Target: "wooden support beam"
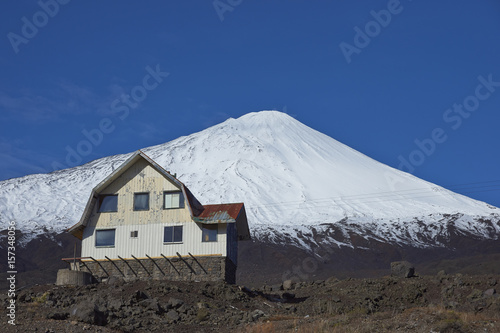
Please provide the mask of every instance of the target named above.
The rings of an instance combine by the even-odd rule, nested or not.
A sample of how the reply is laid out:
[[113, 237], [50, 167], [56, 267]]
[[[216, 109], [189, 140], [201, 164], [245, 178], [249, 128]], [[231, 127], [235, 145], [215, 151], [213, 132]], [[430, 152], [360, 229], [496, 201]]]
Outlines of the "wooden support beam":
[[93, 274], [90, 268], [88, 267], [84, 261], [80, 261], [80, 263], [82, 263], [87, 269], [92, 276]]
[[106, 255], [105, 257], [119, 272], [120, 272], [123, 277], [125, 277], [124, 273], [121, 271], [114, 261], [109, 258]]
[[204, 268], [194, 256], [189, 252], [188, 251], [189, 256], [197, 263], [204, 272], [205, 274], [209, 274], [207, 272]]
[[132, 257], [133, 258], [139, 263], [146, 272], [149, 275], [147, 276], [151, 276], [150, 272], [149, 272], [140, 260], [138, 259], [133, 255], [131, 255]]
[[188, 264], [186, 260], [185, 262], [185, 259], [177, 252], [176, 251], [177, 256], [182, 260], [191, 271], [192, 273], [196, 274], [196, 272], [191, 266], [190, 264], [189, 266], [189, 262]]
[[124, 262], [134, 274], [137, 278], [137, 273], [134, 271], [126, 260], [119, 256], [117, 257]]
[[165, 255], [161, 254], [162, 257], [167, 260], [167, 261], [178, 274], [180, 275], [180, 273], [176, 268], [174, 265]]
[[92, 260], [97, 263], [108, 277], [110, 276], [109, 274], [104, 268], [99, 261], [98, 261], [92, 257], [88, 257]]
[[150, 257], [150, 256], [146, 254], [146, 257], [150, 259], [159, 270], [164, 276], [165, 274], [160, 267], [156, 262], [155, 260]]

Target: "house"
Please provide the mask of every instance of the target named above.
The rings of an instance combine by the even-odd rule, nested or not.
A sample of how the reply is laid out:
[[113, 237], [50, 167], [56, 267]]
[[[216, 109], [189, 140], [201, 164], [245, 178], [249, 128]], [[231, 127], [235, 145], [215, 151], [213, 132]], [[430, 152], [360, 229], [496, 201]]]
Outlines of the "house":
[[202, 205], [184, 184], [141, 151], [137, 151], [119, 167], [93, 189], [80, 221], [67, 230], [82, 241], [80, 258], [78, 264], [73, 264], [71, 269], [89, 272], [99, 281], [114, 276], [127, 280], [155, 278], [154, 279], [207, 281], [224, 280], [234, 284], [237, 262], [238, 241], [249, 240], [250, 236], [244, 203]]

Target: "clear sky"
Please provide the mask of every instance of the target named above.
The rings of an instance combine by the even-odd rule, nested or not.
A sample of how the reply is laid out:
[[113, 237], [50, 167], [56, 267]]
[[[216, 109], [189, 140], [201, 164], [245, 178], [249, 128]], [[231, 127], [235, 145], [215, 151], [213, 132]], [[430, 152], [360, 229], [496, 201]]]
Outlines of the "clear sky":
[[272, 109], [285, 111], [307, 125], [324, 133], [379, 161], [496, 206], [500, 206], [500, 3], [496, 0], [467, 1], [461, 0], [306, 1], [262, 0], [152, 1], [41, 0], [4, 2], [0, 14], [0, 180], [82, 164], [94, 159], [166, 142], [249, 112]]

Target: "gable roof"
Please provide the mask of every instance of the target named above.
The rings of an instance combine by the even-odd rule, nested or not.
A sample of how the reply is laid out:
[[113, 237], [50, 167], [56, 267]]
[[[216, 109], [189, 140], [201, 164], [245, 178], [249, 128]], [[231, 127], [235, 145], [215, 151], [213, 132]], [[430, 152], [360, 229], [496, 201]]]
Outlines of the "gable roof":
[[66, 230], [81, 240], [83, 236], [83, 231], [92, 212], [93, 207], [97, 201], [98, 194], [119, 177], [131, 166], [142, 158], [148, 162], [153, 168], [169, 180], [183, 192], [190, 214], [193, 218], [197, 216], [202, 212], [204, 208], [187, 187], [181, 182], [144, 153], [140, 150], [138, 150], [119, 167], [93, 188], [89, 199], [79, 222]]

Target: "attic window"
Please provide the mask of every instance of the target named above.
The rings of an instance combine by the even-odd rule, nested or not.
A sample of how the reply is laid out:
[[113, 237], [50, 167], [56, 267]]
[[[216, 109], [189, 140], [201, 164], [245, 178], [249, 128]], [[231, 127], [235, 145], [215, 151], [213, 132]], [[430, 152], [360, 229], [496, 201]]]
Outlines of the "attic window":
[[168, 192], [164, 192], [164, 209], [169, 209], [184, 208], [184, 197], [182, 191], [166, 191]]
[[99, 198], [99, 212], [117, 212], [117, 201], [118, 195], [100, 195]]
[[138, 232], [137, 230], [135, 231], [131, 231], [130, 236], [132, 238], [137, 238], [138, 236]]
[[134, 193], [134, 211], [138, 211], [149, 210], [149, 193]]
[[106, 229], [102, 230], [96, 230], [95, 239], [95, 246], [98, 247], [114, 247], [115, 243], [115, 229]]

